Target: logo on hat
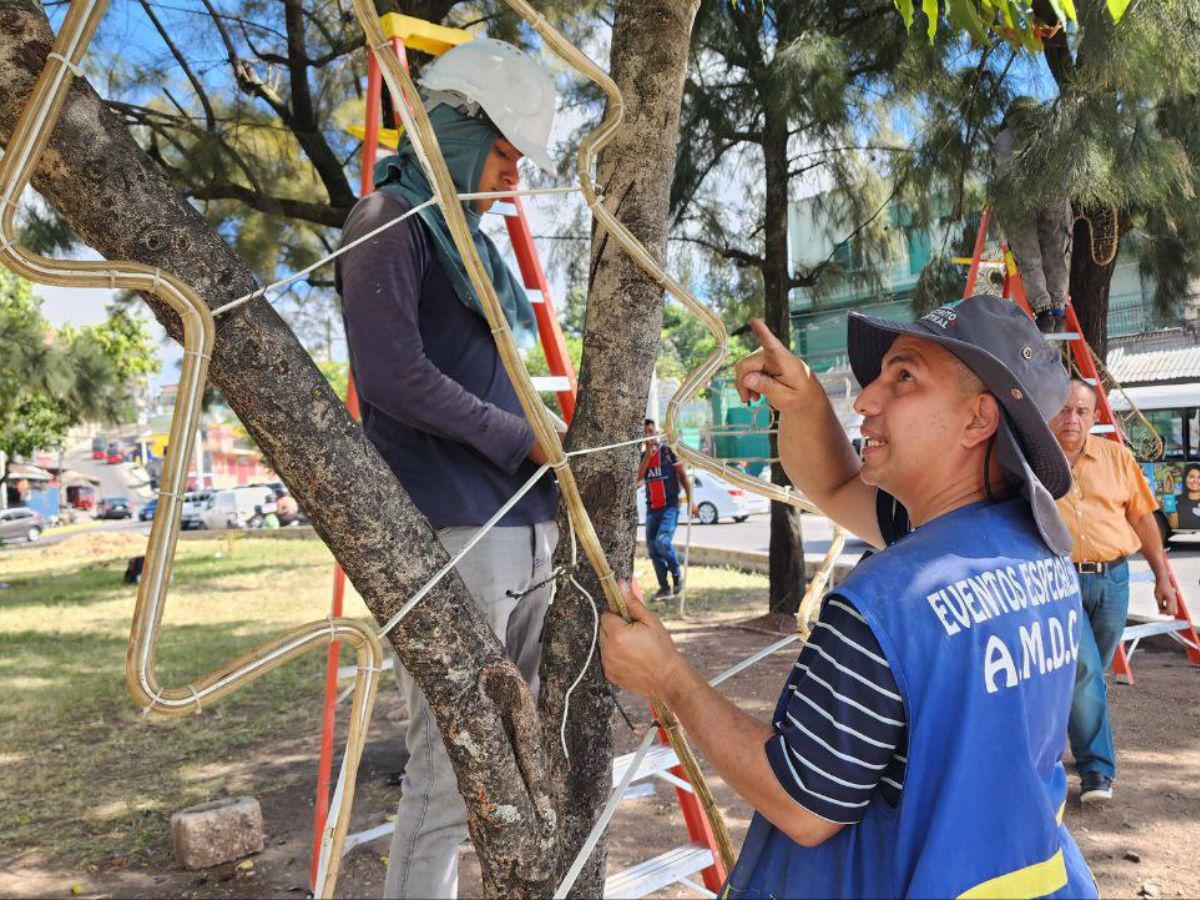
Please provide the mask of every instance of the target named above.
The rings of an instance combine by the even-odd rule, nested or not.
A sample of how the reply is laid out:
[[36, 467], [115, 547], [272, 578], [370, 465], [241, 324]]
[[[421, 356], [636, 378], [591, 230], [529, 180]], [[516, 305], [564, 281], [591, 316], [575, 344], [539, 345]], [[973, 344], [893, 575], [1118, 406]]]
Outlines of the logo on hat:
[[954, 301], [953, 303], [945, 304], [933, 310], [924, 316], [920, 320], [945, 329], [958, 319], [958, 315], [953, 309], [963, 301]]

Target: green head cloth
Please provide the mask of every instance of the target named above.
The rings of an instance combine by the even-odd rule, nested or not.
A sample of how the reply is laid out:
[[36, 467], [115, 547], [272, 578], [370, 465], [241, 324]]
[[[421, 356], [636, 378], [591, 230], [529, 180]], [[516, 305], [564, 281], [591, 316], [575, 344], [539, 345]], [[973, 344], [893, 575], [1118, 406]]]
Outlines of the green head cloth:
[[[460, 193], [478, 192], [485, 161], [500, 134], [487, 118], [471, 117], [444, 103], [434, 107], [429, 114], [439, 145], [455, 187]], [[536, 319], [526, 290], [509, 269], [493, 242], [481, 229], [481, 214], [474, 210], [470, 202], [462, 202], [463, 210], [478, 254], [501, 302], [505, 317], [519, 347], [530, 347], [536, 342]], [[430, 199], [433, 193], [410, 141], [405, 136], [397, 153], [378, 162], [374, 171], [374, 187], [400, 196], [414, 207]], [[482, 306], [467, 276], [463, 261], [454, 244], [442, 211], [436, 204], [417, 212], [431, 239], [437, 258], [447, 273], [460, 300], [482, 316]]]

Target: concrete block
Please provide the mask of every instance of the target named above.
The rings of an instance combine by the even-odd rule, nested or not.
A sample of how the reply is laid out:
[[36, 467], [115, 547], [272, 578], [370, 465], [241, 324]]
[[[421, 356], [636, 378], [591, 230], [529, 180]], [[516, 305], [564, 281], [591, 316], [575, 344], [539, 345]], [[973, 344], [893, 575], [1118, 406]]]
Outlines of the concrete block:
[[203, 803], [175, 813], [171, 818], [172, 841], [176, 860], [181, 867], [191, 870], [206, 868], [233, 860], [263, 850], [263, 823], [260, 805], [254, 797], [238, 797]]

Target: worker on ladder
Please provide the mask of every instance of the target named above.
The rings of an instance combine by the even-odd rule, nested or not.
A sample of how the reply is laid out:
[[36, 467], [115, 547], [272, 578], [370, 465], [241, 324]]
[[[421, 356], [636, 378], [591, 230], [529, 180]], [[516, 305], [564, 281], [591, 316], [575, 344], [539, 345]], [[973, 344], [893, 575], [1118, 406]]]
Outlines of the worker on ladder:
[[993, 146], [994, 160], [993, 205], [1008, 244], [1022, 274], [1027, 297], [1039, 329], [1045, 333], [1065, 332], [1065, 312], [1068, 301], [1073, 212], [1066, 190], [1040, 191], [1032, 197], [1030, 192], [1010, 189], [1006, 183], [1013, 176], [1020, 157], [1027, 152], [1036, 123], [1044, 108], [1036, 99], [1018, 96], [1011, 102]]
[[1159, 505], [1129, 447], [1090, 433], [1097, 420], [1097, 389], [1082, 380], [1073, 379], [1067, 402], [1050, 424], [1073, 470], [1072, 488], [1057, 504], [1074, 540], [1072, 561], [1079, 575], [1085, 617], [1077, 661], [1077, 678], [1069, 724], [1070, 746], [1081, 781], [1081, 803], [1109, 801], [1116, 772], [1116, 755], [1108, 706], [1105, 676], [1126, 626], [1129, 603], [1129, 569], [1127, 557], [1140, 550], [1154, 573], [1156, 603], [1161, 614], [1175, 616], [1178, 602], [1154, 513]]
[[763, 395], [779, 412], [781, 462], [796, 486], [832, 519], [879, 548], [830, 593], [768, 724], [732, 706], [684, 661], [659, 621], [634, 598], [631, 623], [605, 614], [600, 641], [605, 672], [623, 687], [664, 698], [715, 770], [757, 810], [723, 896], [731, 897], [1033, 896], [1096, 897], [1098, 889], [1062, 818], [1068, 788], [1062, 761], [1082, 616], [1078, 583], [1069, 560], [1071, 540], [1053, 501], [1069, 489], [1070, 469], [1046, 422], [1065, 402], [1068, 378], [1057, 354], [1018, 306], [991, 295], [945, 304], [911, 324], [850, 314], [848, 348], [853, 373], [864, 387], [854, 406], [864, 417], [862, 458], [856, 456], [817, 377], [758, 321], [751, 322], [763, 349], [738, 364], [737, 387], [744, 402]]
[[[352, 247], [337, 260], [336, 285], [342, 300], [352, 372], [360, 394], [363, 428], [451, 555], [460, 549], [546, 461], [525, 418], [441, 209], [436, 204]], [[476, 39], [450, 50], [426, 68], [420, 83], [433, 127], [456, 188], [460, 193], [512, 191], [518, 184], [517, 162], [524, 155], [549, 172], [548, 140], [557, 99], [551, 77], [516, 47], [496, 40]], [[463, 583], [535, 693], [542, 626], [551, 591], [551, 563], [557, 541], [555, 481], [544, 476], [456, 566]], [[459, 846], [468, 836], [466, 812], [443, 741], [427, 702], [409, 674], [396, 667], [408, 709], [407, 758], [385, 885], [386, 897], [449, 898], [457, 895]], [[381, 160], [375, 171], [375, 191], [360, 199], [346, 220], [342, 240], [345, 247], [429, 200], [433, 194], [412, 144], [405, 139], [395, 156]], [[475, 244], [518, 342], [535, 337], [535, 319], [528, 295], [479, 224], [494, 199], [478, 199], [463, 204]]]

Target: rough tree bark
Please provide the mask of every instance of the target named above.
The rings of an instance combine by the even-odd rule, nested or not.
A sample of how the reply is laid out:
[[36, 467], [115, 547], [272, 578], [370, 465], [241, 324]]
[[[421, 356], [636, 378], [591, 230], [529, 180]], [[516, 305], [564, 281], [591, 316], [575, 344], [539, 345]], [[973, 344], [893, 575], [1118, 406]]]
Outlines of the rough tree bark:
[[[1117, 262], [1117, 255], [1105, 266], [1095, 264], [1091, 248], [1091, 233], [1086, 221], [1080, 219], [1075, 223], [1070, 268], [1069, 289], [1083, 336], [1102, 362], [1107, 356], [1107, 326], [1111, 285]], [[1122, 240], [1132, 226], [1128, 213], [1122, 210], [1118, 214], [1117, 230]]]
[[[608, 206], [660, 261], [665, 254], [669, 197], [691, 28], [700, 0], [617, 0], [611, 47], [611, 73], [626, 101], [625, 123], [599, 159], [597, 182]], [[625, 441], [639, 434], [659, 345], [663, 311], [663, 290], [604, 232], [594, 230], [578, 404], [568, 439], [568, 450]], [[541, 707], [545, 740], [561, 801], [559, 838], [567, 864], [575, 857], [610, 790], [612, 697], [596, 656], [570, 701], [569, 762], [563, 758], [559, 736], [563, 697], [586, 655], [592, 638], [592, 611], [586, 598], [569, 586], [560, 593], [548, 617], [543, 661]], [[573, 466], [587, 508], [618, 578], [630, 577], [636, 536], [635, 485], [638, 449], [634, 446], [577, 458]], [[602, 896], [606, 844], [601, 842], [574, 888], [574, 896]], [[605, 603], [596, 578], [590, 569], [576, 575], [599, 605]], [[570, 564], [568, 522], [560, 516], [561, 539], [556, 564]]]
[[[377, 619], [385, 621], [447, 558], [428, 525], [270, 304], [259, 299], [220, 319], [210, 376], [297, 498]], [[546, 894], [554, 874], [554, 806], [535, 707], [520, 677], [455, 575], [443, 581], [390, 636], [394, 647], [429, 699], [455, 765], [489, 895]], [[34, 187], [63, 214], [82, 239], [110, 260], [140, 260], [191, 282], [214, 307], [256, 287], [252, 274], [195, 209], [175, 192], [84, 81], [76, 79], [59, 124], [34, 176]], [[8, 137], [54, 38], [41, 6], [33, 0], [8, 0], [0, 11], [0, 138]], [[179, 336], [178, 320], [161, 303], [145, 298], [171, 335]]]
[[[607, 723], [612, 701], [596, 658], [572, 700], [570, 765], [561, 756], [558, 730], [565, 692], [585, 656], [592, 633], [592, 612], [583, 598], [568, 593], [555, 605], [548, 624], [540, 720], [524, 684], [455, 575], [445, 578], [390, 636], [393, 647], [428, 697], [453, 761], [489, 896], [547, 895], [581, 843], [610, 784], [611, 746]], [[427, 524], [282, 320], [264, 300], [257, 300], [220, 319], [209, 376], [298, 499], [378, 621], [385, 621], [447, 558]], [[66, 219], [83, 240], [107, 258], [152, 264], [189, 282], [215, 307], [256, 287], [252, 273], [195, 209], [168, 184], [88, 84], [79, 79], [72, 88], [62, 117], [32, 184]], [[613, 71], [628, 100], [626, 125], [602, 160], [599, 180], [623, 221], [660, 256], [665, 245], [667, 200], [689, 35], [698, 0], [621, 1], [612, 36]], [[662, 315], [661, 291], [600, 233], [595, 240], [580, 400], [569, 445], [581, 448], [634, 435], [645, 405]], [[7, 139], [51, 47], [53, 34], [37, 0], [7, 0], [0, 12], [0, 140]], [[630, 572], [634, 534], [633, 495], [634, 450], [579, 458], [576, 474], [604, 545], [622, 575]], [[602, 850], [575, 892], [599, 896], [603, 869]], [[171, 335], [179, 338], [179, 322], [164, 304], [144, 298]], [[598, 599], [602, 596], [590, 570], [575, 573]], [[564, 539], [559, 561], [570, 552]]]

